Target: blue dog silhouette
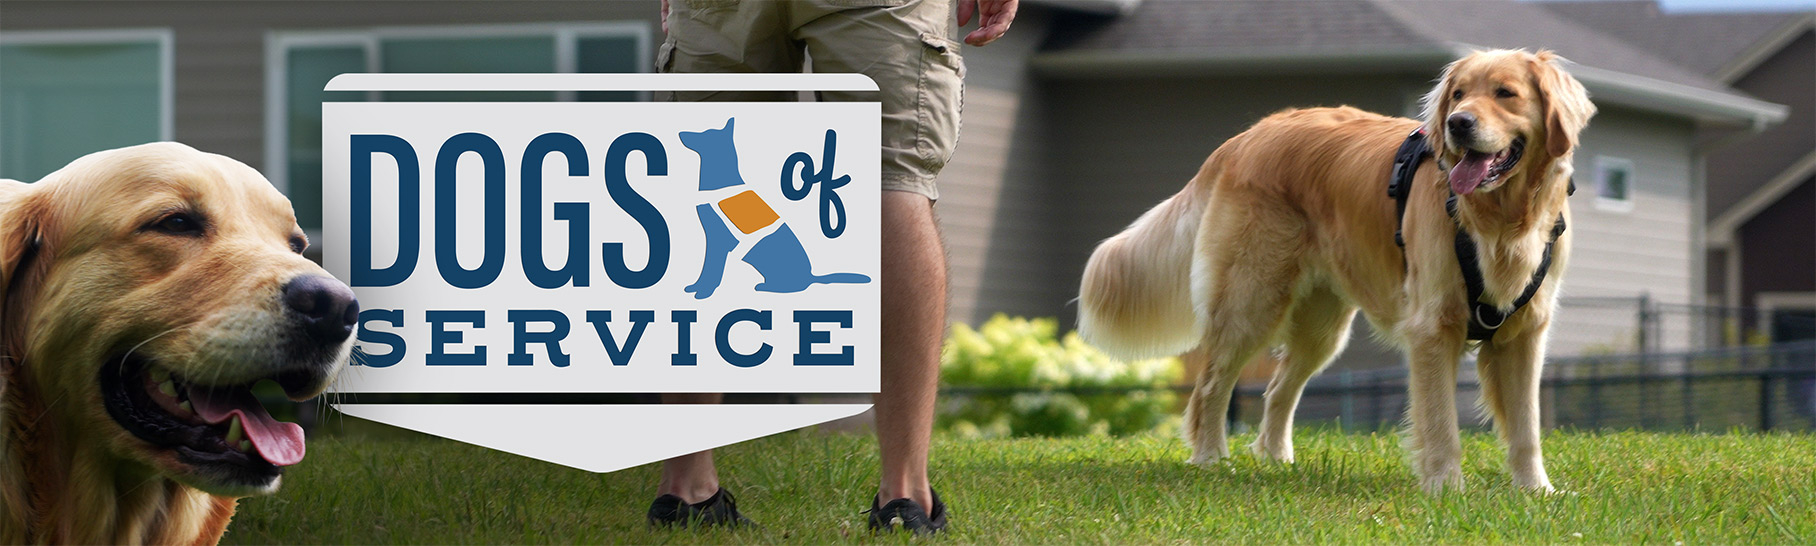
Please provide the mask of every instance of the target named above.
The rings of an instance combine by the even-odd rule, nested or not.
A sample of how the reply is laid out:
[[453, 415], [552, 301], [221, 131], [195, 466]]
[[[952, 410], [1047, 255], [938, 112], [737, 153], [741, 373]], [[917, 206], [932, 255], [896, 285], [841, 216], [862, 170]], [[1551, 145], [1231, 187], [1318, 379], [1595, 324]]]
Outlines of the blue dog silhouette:
[[[847, 283], [857, 284], [871, 282], [868, 276], [855, 273], [814, 274], [809, 256], [793, 230], [785, 223], [754, 244], [741, 260], [758, 271], [765, 280], [754, 287], [758, 292], [791, 293], [803, 291], [814, 284]], [[735, 118], [730, 118], [722, 128], [679, 133], [682, 144], [700, 156], [701, 164], [698, 190], [704, 192], [745, 185], [741, 177], [733, 137]], [[706, 237], [705, 259], [697, 280], [683, 290], [700, 299], [710, 297], [721, 284], [727, 259], [741, 241], [710, 203], [702, 203], [695, 208]]]

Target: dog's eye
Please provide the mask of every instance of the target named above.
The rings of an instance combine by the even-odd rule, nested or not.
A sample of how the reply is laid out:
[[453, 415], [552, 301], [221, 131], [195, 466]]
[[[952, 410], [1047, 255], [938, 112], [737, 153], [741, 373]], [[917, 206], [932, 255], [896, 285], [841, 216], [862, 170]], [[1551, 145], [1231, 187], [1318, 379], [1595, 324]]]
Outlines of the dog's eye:
[[1454, 90], [1451, 95], [1451, 100], [1456, 101], [1460, 101], [1463, 97], [1464, 94], [1462, 90]]
[[189, 214], [180, 212], [170, 214], [162, 218], [151, 226], [155, 230], [170, 234], [181, 235], [192, 235], [199, 234], [203, 226], [199, 219]]
[[292, 251], [301, 255], [308, 246], [307, 240], [305, 238], [299, 236], [289, 238], [289, 245]]
[[1512, 91], [1506, 88], [1502, 87], [1503, 88], [1497, 88], [1496, 93], [1496, 98], [1515, 98], [1517, 95]]

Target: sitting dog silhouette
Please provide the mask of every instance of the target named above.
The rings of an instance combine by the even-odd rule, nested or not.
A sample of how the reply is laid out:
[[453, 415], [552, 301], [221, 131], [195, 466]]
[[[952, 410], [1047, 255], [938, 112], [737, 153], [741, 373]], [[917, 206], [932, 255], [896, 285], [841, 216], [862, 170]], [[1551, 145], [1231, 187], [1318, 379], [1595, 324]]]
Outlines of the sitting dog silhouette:
[[[699, 299], [710, 297], [722, 283], [726, 262], [742, 241], [726, 224], [726, 220], [746, 236], [773, 225], [781, 224], [753, 244], [741, 260], [752, 266], [765, 280], [754, 287], [758, 291], [777, 293], [800, 292], [815, 284], [845, 283], [858, 284], [870, 282], [869, 276], [853, 273], [813, 274], [810, 256], [795, 233], [755, 191], [747, 190], [716, 201], [697, 205], [695, 210], [706, 236], [705, 258], [698, 279], [684, 290]], [[701, 162], [698, 190], [705, 193], [744, 186], [733, 138], [735, 118], [730, 118], [722, 128], [679, 133], [683, 144], [700, 156]]]

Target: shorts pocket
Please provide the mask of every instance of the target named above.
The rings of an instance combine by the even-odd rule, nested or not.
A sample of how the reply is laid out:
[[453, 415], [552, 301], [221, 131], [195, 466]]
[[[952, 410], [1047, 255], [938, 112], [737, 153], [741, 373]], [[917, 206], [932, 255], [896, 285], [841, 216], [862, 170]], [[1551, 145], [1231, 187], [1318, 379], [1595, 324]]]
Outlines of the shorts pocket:
[[671, 37], [664, 40], [659, 47], [655, 60], [655, 70], [659, 73], [672, 73], [673, 52], [675, 48], [675, 40]]
[[936, 175], [951, 158], [960, 136], [966, 67], [955, 42], [939, 34], [921, 33], [920, 38], [923, 48], [918, 100], [919, 120], [917, 151], [926, 168]]
[[958, 43], [943, 36], [932, 33], [921, 33], [920, 38], [922, 43], [939, 65], [943, 65], [951, 70], [961, 79], [965, 76], [966, 69], [962, 58], [958, 51]]

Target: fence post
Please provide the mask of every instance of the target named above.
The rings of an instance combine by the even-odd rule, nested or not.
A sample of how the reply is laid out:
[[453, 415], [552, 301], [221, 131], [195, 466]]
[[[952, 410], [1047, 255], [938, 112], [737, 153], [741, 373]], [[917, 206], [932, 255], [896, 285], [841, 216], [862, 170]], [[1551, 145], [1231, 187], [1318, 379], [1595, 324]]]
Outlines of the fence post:
[[1342, 387], [1341, 409], [1339, 417], [1339, 426], [1341, 431], [1348, 432], [1352, 429], [1354, 421], [1353, 409], [1353, 370], [1344, 369], [1339, 376]]
[[1685, 355], [1683, 365], [1679, 375], [1680, 384], [1682, 392], [1682, 405], [1684, 409], [1684, 431], [1695, 429], [1695, 398], [1693, 394], [1693, 386], [1690, 376], [1691, 370], [1695, 360], [1689, 355]]
[[1379, 377], [1375, 377], [1370, 383], [1370, 402], [1371, 412], [1370, 427], [1378, 429], [1381, 421], [1380, 416], [1381, 400], [1382, 394], [1381, 381]]
[[1759, 406], [1759, 425], [1761, 431], [1770, 431], [1773, 426], [1771, 408], [1773, 395], [1771, 389], [1772, 370], [1768, 369], [1761, 371], [1758, 375], [1760, 381]]
[[1642, 291], [1638, 301], [1639, 345], [1638, 361], [1639, 367], [1636, 389], [1639, 393], [1638, 400], [1639, 426], [1643, 429], [1650, 428], [1651, 392], [1651, 378], [1655, 368], [1651, 353], [1652, 346], [1656, 339], [1654, 329], [1655, 315], [1649, 291]]
[[1652, 318], [1651, 305], [1651, 299], [1648, 291], [1642, 291], [1637, 300], [1636, 322], [1637, 332], [1637, 349], [1643, 365], [1650, 346], [1650, 326]]
[[1591, 375], [1589, 383], [1590, 397], [1590, 429], [1599, 429], [1601, 421], [1601, 408], [1602, 404], [1601, 395], [1601, 369], [1607, 361], [1596, 360], [1590, 365]]

